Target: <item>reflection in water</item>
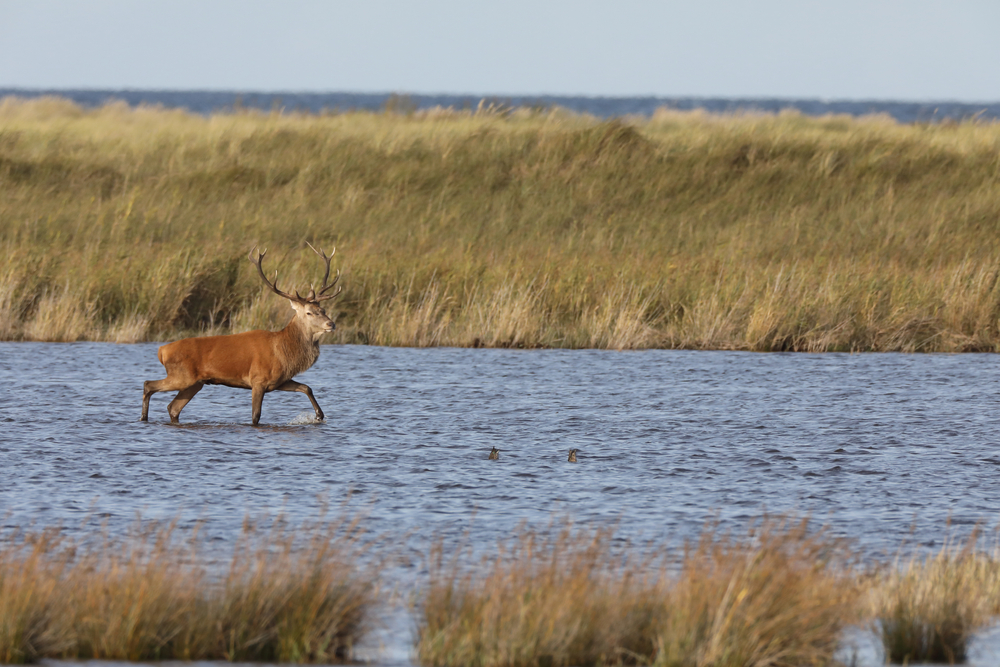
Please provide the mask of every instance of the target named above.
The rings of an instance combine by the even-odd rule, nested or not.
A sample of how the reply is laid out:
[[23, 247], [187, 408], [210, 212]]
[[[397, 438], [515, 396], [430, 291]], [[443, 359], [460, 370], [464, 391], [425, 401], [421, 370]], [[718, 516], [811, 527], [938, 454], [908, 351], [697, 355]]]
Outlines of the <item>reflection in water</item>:
[[[938, 548], [948, 528], [963, 532], [977, 521], [995, 523], [1000, 503], [999, 359], [994, 355], [826, 355], [693, 352], [526, 351], [329, 347], [303, 379], [330, 409], [325, 423], [303, 423], [309, 402], [299, 394], [269, 393], [261, 428], [251, 428], [249, 392], [208, 386], [185, 408], [180, 427], [167, 424], [168, 395], [153, 396], [149, 423], [139, 423], [142, 380], [163, 376], [154, 345], [1, 343], [0, 348], [0, 507], [4, 525], [107, 523], [113, 531], [129, 524], [139, 510], [145, 517], [182, 519], [181, 527], [206, 518], [208, 534], [224, 542], [237, 534], [244, 515], [283, 511], [293, 518], [314, 516], [326, 498], [335, 503], [351, 494], [350, 505], [366, 510], [370, 532], [398, 534], [416, 564], [434, 535], [488, 546], [524, 519], [541, 522], [570, 511], [578, 522], [616, 522], [623, 538], [677, 543], [713, 516], [734, 527], [765, 511], [808, 511], [872, 553], [893, 552], [905, 543]], [[568, 450], [579, 449], [578, 463], [567, 466]], [[498, 461], [486, 460], [493, 446], [503, 452]]]

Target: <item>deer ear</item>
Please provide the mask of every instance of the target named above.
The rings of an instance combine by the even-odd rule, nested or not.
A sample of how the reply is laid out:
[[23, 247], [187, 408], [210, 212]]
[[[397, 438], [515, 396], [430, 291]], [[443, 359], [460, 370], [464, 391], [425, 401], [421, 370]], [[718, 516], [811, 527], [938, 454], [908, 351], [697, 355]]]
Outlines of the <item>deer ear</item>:
[[311, 301], [316, 299], [316, 295], [315, 290], [311, 288], [306, 298]]

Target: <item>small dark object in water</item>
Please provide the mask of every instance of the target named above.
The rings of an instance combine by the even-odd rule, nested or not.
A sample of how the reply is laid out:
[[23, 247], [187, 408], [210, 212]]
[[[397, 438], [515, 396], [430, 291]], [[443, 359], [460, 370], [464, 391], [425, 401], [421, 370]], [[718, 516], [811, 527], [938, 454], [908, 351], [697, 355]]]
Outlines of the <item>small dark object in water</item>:
[[498, 460], [499, 458], [499, 454], [500, 450], [494, 447], [492, 447], [491, 451], [488, 458], [490, 460]]
[[577, 449], [570, 449], [569, 452], [568, 458], [568, 462], [571, 462], [576, 463], [577, 461]]

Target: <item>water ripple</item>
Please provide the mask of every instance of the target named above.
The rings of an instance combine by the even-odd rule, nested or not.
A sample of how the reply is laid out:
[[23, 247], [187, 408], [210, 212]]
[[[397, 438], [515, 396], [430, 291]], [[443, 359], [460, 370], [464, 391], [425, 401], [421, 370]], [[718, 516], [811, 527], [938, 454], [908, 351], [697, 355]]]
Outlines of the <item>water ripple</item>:
[[[0, 382], [10, 389], [0, 394], [0, 505], [5, 525], [41, 523], [77, 526], [83, 517], [121, 529], [136, 517], [205, 519], [208, 535], [222, 539], [236, 532], [248, 511], [311, 516], [328, 500], [365, 509], [372, 532], [404, 534], [417, 545], [435, 535], [485, 544], [508, 534], [521, 520], [548, 521], [555, 513], [617, 524], [623, 536], [675, 540], [695, 534], [707, 518], [734, 525], [764, 511], [807, 511], [872, 549], [893, 551], [902, 543], [940, 543], [949, 522], [957, 528], [997, 520], [1000, 486], [996, 485], [1000, 362], [995, 355], [824, 355], [662, 351], [620, 353], [599, 351], [537, 351], [326, 347], [317, 365], [303, 376], [328, 414], [326, 422], [314, 423], [304, 396], [278, 393], [266, 396], [261, 429], [250, 428], [250, 392], [207, 386], [184, 411], [182, 426], [166, 424], [166, 395], [153, 396], [150, 423], [138, 423], [142, 380], [163, 377], [154, 345], [4, 343], [0, 345]], [[579, 449], [578, 464], [565, 462], [569, 448]], [[492, 446], [502, 451], [498, 461], [486, 460]]]

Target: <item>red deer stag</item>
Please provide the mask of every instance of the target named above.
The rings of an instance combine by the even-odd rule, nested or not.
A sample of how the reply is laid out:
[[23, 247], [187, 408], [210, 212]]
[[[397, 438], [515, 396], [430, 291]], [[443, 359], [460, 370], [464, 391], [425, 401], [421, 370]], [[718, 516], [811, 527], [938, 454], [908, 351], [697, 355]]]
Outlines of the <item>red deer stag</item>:
[[340, 294], [341, 287], [331, 294], [326, 294], [340, 279], [340, 271], [330, 284], [330, 262], [336, 249], [329, 256], [308, 244], [325, 262], [326, 268], [322, 287], [318, 293], [312, 288], [306, 296], [284, 292], [277, 288], [277, 271], [273, 282], [268, 280], [261, 266], [266, 250], [253, 257], [255, 246], [248, 255], [264, 283], [276, 294], [289, 300], [295, 312], [294, 317], [283, 330], [276, 332], [257, 330], [236, 334], [182, 339], [159, 347], [158, 358], [167, 371], [166, 379], [144, 382], [143, 400], [141, 421], [147, 421], [150, 396], [157, 392], [178, 390], [178, 395], [169, 403], [168, 410], [172, 423], [179, 423], [179, 415], [187, 403], [208, 383], [252, 390], [252, 423], [258, 426], [264, 394], [275, 390], [305, 393], [309, 399], [319, 421], [325, 417], [309, 386], [291, 379], [312, 366], [319, 357], [319, 340], [324, 333], [332, 332], [336, 326], [319, 304]]

